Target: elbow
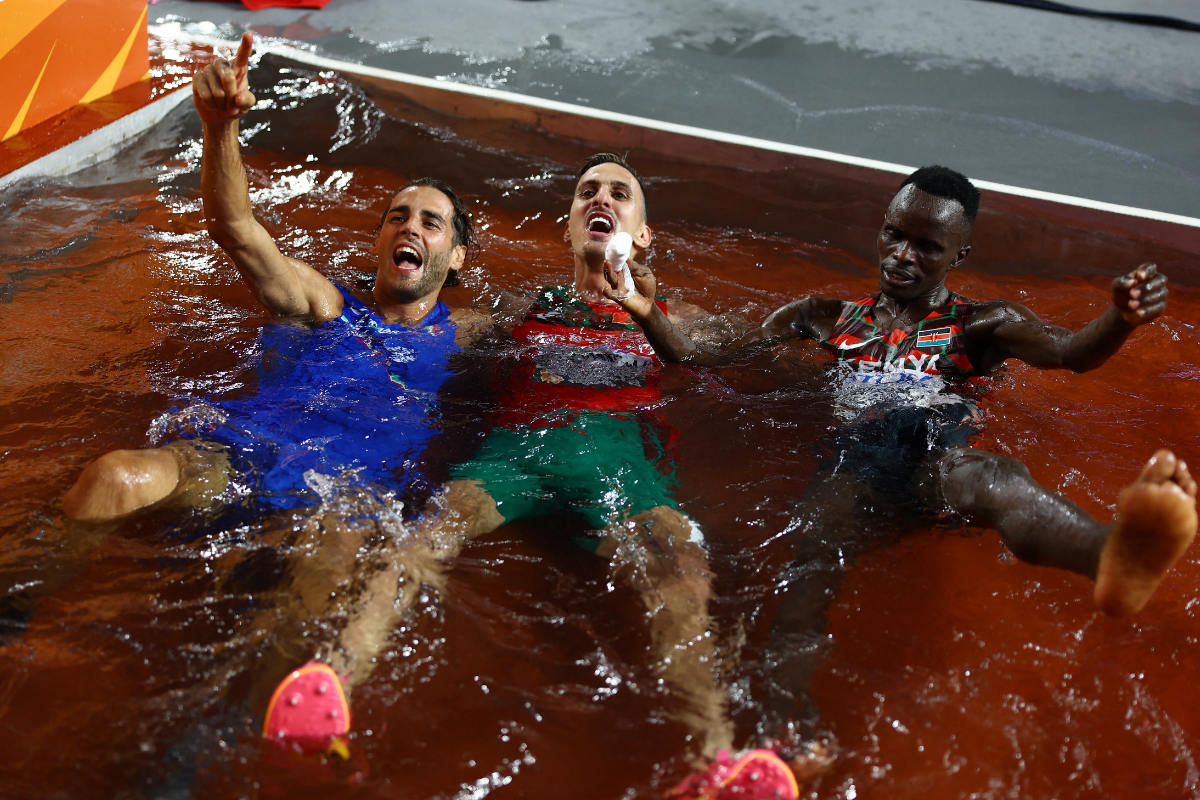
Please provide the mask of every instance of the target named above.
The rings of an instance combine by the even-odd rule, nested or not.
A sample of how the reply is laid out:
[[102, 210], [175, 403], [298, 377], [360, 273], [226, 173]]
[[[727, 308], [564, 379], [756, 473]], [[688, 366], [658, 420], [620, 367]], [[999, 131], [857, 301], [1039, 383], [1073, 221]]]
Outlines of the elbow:
[[233, 221], [217, 218], [208, 218], [206, 222], [209, 235], [220, 248], [229, 253], [245, 248], [250, 238], [250, 233], [243, 224]]
[[663, 360], [690, 366], [706, 367], [719, 366], [728, 363], [729, 359], [720, 355], [704, 351], [697, 348], [687, 353], [677, 357], [663, 359]]
[[223, 220], [212, 218], [207, 218], [206, 223], [207, 229], [210, 236], [217, 245], [223, 249], [228, 250], [236, 246], [236, 238], [231, 226]]
[[1091, 371], [1101, 366], [1108, 358], [1098, 358], [1086, 359], [1079, 358], [1065, 358], [1062, 360], [1061, 367], [1069, 370], [1076, 374], [1080, 374]]
[[673, 352], [665, 348], [657, 348], [652, 346], [656, 358], [663, 363], [689, 363], [693, 354]]

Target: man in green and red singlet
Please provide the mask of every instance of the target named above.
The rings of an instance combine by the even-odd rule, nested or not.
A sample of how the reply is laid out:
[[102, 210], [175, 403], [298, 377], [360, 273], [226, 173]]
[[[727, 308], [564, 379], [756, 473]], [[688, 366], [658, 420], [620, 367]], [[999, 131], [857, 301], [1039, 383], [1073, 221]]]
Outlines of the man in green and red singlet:
[[833, 447], [835, 456], [806, 493], [810, 521], [799, 540], [796, 567], [775, 633], [778, 666], [772, 680], [797, 706], [807, 704], [805, 684], [824, 610], [835, 592], [842, 565], [869, 546], [853, 517], [865, 492], [918, 497], [928, 509], [954, 512], [998, 530], [1009, 549], [1023, 561], [1069, 570], [1094, 579], [1094, 603], [1108, 614], [1126, 615], [1140, 610], [1196, 533], [1195, 484], [1185, 464], [1167, 449], [1159, 450], [1118, 498], [1116, 519], [1106, 524], [1036, 482], [1021, 462], [969, 446], [969, 438], [981, 428], [982, 416], [972, 399], [972, 379], [997, 373], [1010, 358], [1041, 368], [1084, 372], [1098, 367], [1117, 351], [1137, 327], [1155, 320], [1167, 307], [1166, 279], [1150, 263], [1112, 281], [1112, 306], [1076, 333], [1041, 321], [1027, 307], [1008, 301], [974, 302], [945, 288], [945, 280], [971, 252], [968, 240], [979, 205], [979, 192], [962, 174], [937, 166], [921, 168], [905, 179], [889, 205], [879, 233], [879, 293], [857, 300], [805, 297], [779, 309], [730, 348], [719, 352], [701, 350], [650, 302], [657, 286], [648, 268], [634, 264], [630, 269], [638, 292], [626, 295], [619, 276], [610, 274], [608, 294], [631, 312], [662, 360], [712, 365], [730, 362], [755, 347], [796, 339], [814, 339], [835, 356], [843, 372], [835, 392], [837, 413], [844, 421]]
[[[651, 241], [646, 200], [639, 177], [620, 155], [596, 154], [580, 170], [564, 236], [573, 253], [572, 278], [569, 284], [541, 288], [532, 299], [511, 304], [512, 335], [518, 344], [513, 368], [505, 373], [495, 425], [473, 459], [459, 466], [446, 497], [471, 536], [519, 519], [568, 514], [582, 518], [593, 533], [579, 543], [612, 561], [614, 573], [640, 593], [646, 602], [659, 674], [686, 698], [684, 718], [707, 756], [729, 746], [732, 736], [724, 695], [714, 674], [713, 645], [708, 616], [711, 577], [698, 526], [678, 510], [673, 499], [674, 469], [668, 450], [673, 431], [653, 410], [660, 400], [658, 360], [642, 332], [622, 307], [605, 297], [605, 252], [614, 235], [626, 231], [633, 239], [633, 258], [641, 258]], [[694, 307], [655, 299], [656, 308], [676, 321], [699, 313]]]

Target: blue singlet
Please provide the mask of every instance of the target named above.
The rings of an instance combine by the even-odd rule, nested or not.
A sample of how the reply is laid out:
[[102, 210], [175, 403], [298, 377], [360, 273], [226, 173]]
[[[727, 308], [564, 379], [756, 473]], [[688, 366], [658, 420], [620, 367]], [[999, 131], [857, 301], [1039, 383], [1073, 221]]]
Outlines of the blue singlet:
[[[261, 335], [262, 353], [257, 390], [247, 397], [191, 406], [167, 419], [165, 429], [183, 437], [225, 444], [241, 481], [247, 481], [257, 505], [269, 508], [286, 508], [317, 503], [320, 498], [305, 478], [307, 471], [395, 490], [422, 479], [416, 458], [435, 430], [438, 391], [450, 374], [449, 357], [458, 350], [449, 308], [441, 301], [417, 327], [386, 323], [339, 285], [345, 303], [341, 316], [314, 328], [285, 324], [266, 324]], [[357, 470], [355, 478], [344, 474], [347, 470]]]

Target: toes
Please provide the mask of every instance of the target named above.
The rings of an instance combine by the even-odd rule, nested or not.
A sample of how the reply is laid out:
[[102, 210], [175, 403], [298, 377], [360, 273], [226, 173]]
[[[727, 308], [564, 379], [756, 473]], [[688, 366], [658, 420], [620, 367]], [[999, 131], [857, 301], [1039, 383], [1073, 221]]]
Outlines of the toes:
[[1178, 460], [1171, 451], [1164, 448], [1156, 452], [1146, 464], [1142, 471], [1138, 482], [1149, 483], [1161, 483], [1170, 479], [1175, 475]]
[[1190, 497], [1195, 498], [1197, 495], [1197, 486], [1196, 481], [1191, 476], [1186, 463], [1178, 459], [1173, 479]]

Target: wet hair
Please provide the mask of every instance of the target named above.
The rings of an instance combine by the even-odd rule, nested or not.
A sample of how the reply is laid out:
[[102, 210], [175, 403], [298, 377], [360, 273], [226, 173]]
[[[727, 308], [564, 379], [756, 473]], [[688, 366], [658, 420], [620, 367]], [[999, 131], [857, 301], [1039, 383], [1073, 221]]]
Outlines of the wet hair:
[[[428, 187], [438, 190], [450, 200], [454, 211], [454, 216], [452, 222], [454, 246], [462, 246], [466, 248], [465, 264], [481, 249], [479, 241], [466, 207], [464, 203], [449, 185], [442, 181], [431, 177], [422, 177], [410, 181], [399, 188], [389, 196], [379, 223], [375, 230], [376, 235], [381, 230], [391, 208], [391, 201], [399, 194], [409, 188], [416, 187]], [[457, 271], [449, 271], [443, 287], [449, 287], [458, 285]]]
[[978, 212], [980, 201], [980, 193], [964, 175], [946, 167], [934, 165], [919, 168], [903, 181], [898, 190], [910, 185], [921, 191], [931, 195], [955, 201], [961, 206], [968, 230], [973, 226]]
[[641, 177], [628, 163], [625, 156], [612, 153], [602, 152], [591, 156], [583, 162], [576, 175], [577, 182], [591, 169], [601, 164], [610, 163], [618, 165], [628, 171], [637, 182], [642, 194], [642, 213], [644, 222], [649, 222], [648, 201], [644, 185]]

